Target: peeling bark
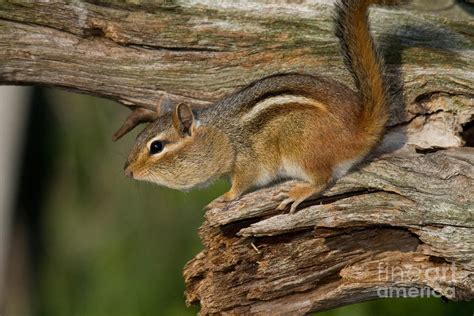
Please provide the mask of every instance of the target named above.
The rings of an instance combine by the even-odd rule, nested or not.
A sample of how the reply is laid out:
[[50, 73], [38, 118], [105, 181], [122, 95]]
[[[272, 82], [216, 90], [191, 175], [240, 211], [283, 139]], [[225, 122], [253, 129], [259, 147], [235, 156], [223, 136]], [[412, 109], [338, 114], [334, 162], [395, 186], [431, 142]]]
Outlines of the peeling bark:
[[[474, 153], [474, 141], [474, 65], [472, 19], [457, 6], [448, 6], [453, 12], [438, 10], [434, 14], [419, 2], [399, 10], [373, 9], [371, 13], [372, 30], [385, 56], [393, 97], [389, 126], [383, 142], [369, 159], [315, 200], [306, 202], [296, 214], [277, 213], [278, 193], [288, 189], [288, 182], [245, 195], [238, 202], [226, 203], [217, 200], [210, 204], [200, 233], [205, 249], [184, 267], [187, 303], [201, 305], [201, 314], [245, 314], [300, 315], [379, 297], [383, 289], [429, 288], [452, 300], [468, 300], [474, 297]], [[60, 87], [113, 99], [131, 108], [161, 112], [164, 108], [155, 106], [165, 98], [175, 102], [187, 102], [196, 107], [206, 107], [230, 91], [269, 74], [291, 71], [323, 74], [349, 84], [332, 30], [331, 7], [324, 1], [246, 1], [244, 5], [229, 0], [142, 1], [138, 4], [103, 1], [70, 1], [36, 2], [5, 0], [0, 2], [0, 84], [36, 84]]]

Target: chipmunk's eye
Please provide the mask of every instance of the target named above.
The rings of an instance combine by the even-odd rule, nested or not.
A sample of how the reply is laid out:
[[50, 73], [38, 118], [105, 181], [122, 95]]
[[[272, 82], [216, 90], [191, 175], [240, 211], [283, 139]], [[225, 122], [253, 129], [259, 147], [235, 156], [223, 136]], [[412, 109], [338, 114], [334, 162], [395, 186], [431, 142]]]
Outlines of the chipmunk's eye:
[[157, 141], [153, 141], [150, 146], [150, 154], [152, 155], [162, 152], [164, 148], [164, 143], [161, 141], [155, 140]]

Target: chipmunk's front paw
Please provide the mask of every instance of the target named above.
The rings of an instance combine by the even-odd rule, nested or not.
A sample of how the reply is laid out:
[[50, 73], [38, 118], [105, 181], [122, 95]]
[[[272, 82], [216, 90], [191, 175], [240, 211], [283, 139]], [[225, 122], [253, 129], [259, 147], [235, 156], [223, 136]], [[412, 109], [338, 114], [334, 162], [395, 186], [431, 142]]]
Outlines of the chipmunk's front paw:
[[221, 196], [222, 201], [227, 202], [233, 201], [239, 198], [240, 194], [232, 190], [230, 190]]
[[205, 207], [206, 210], [214, 208], [220, 208], [220, 209], [225, 207], [225, 204], [235, 200], [239, 197], [229, 191], [224, 194], [220, 196], [215, 199]]

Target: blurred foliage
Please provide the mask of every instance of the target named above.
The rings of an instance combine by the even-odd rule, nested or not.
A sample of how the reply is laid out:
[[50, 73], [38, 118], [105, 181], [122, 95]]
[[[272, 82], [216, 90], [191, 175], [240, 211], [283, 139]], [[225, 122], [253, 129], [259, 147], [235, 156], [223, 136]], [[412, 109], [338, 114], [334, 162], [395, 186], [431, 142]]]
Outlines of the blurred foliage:
[[[43, 221], [43, 252], [41, 256], [39, 281], [37, 287], [37, 310], [39, 315], [49, 316], [160, 315], [195, 315], [198, 308], [187, 308], [184, 303], [182, 269], [185, 263], [201, 250], [197, 231], [203, 219], [203, 206], [226, 190], [228, 185], [222, 181], [206, 189], [184, 193], [125, 178], [122, 169], [127, 153], [134, 139], [132, 134], [116, 143], [111, 142], [111, 135], [128, 113], [126, 109], [112, 102], [57, 90], [46, 90], [57, 128], [54, 145], [50, 152], [56, 162], [54, 168], [45, 172], [51, 177], [46, 202], [42, 209]], [[472, 303], [444, 303], [437, 299], [394, 299], [368, 302], [319, 314], [328, 316], [345, 315], [398, 315], [402, 314], [421, 315], [472, 315], [474, 308]]]
[[48, 198], [43, 209], [44, 221], [44, 250], [39, 289], [40, 315], [146, 315], [158, 311], [163, 315], [194, 315], [196, 310], [185, 308], [183, 300], [184, 286], [182, 276], [182, 268], [201, 248], [197, 232], [203, 216], [202, 208], [207, 202], [221, 194], [225, 187], [221, 182], [206, 190], [184, 193], [130, 180], [123, 175], [122, 169], [127, 153], [135, 137], [129, 134], [123, 141], [115, 143], [111, 142], [111, 136], [128, 111], [114, 103], [91, 97], [58, 91], [48, 91], [58, 126], [56, 146], [54, 154], [57, 164], [51, 172], [52, 179]]

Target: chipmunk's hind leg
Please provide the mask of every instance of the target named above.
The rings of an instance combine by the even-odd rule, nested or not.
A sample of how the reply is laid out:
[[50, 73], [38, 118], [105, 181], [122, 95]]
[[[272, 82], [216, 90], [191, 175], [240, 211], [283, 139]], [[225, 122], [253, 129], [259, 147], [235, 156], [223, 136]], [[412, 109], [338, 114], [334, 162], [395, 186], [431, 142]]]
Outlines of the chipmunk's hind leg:
[[277, 208], [279, 210], [284, 210], [291, 203], [290, 213], [294, 213], [299, 205], [304, 201], [312, 197], [316, 196], [324, 189], [325, 185], [315, 185], [311, 183], [305, 183], [301, 184], [297, 184], [286, 193], [282, 193], [281, 195], [286, 197], [280, 204]]
[[299, 204], [308, 199], [316, 197], [319, 193], [325, 189], [331, 180], [332, 176], [332, 168], [334, 155], [330, 155], [326, 154], [326, 150], [331, 151], [331, 148], [320, 141], [319, 129], [322, 127], [317, 125], [313, 128], [308, 128], [308, 132], [298, 139], [299, 143], [294, 144], [294, 148], [304, 148], [303, 155], [296, 155], [288, 159], [292, 163], [284, 163], [286, 172], [290, 178], [303, 180], [306, 183], [298, 183], [287, 192], [281, 195], [285, 197], [278, 207], [279, 210], [283, 210], [291, 203], [290, 213], [294, 213], [299, 205]]
[[293, 187], [287, 192], [281, 194], [280, 196], [284, 196], [285, 198], [276, 209], [280, 210], [284, 210], [291, 203], [290, 213], [294, 213], [299, 205], [304, 201], [311, 198], [317, 197], [326, 187], [330, 181], [332, 175], [328, 174], [320, 174], [313, 177], [312, 181], [304, 183], [297, 184]]

